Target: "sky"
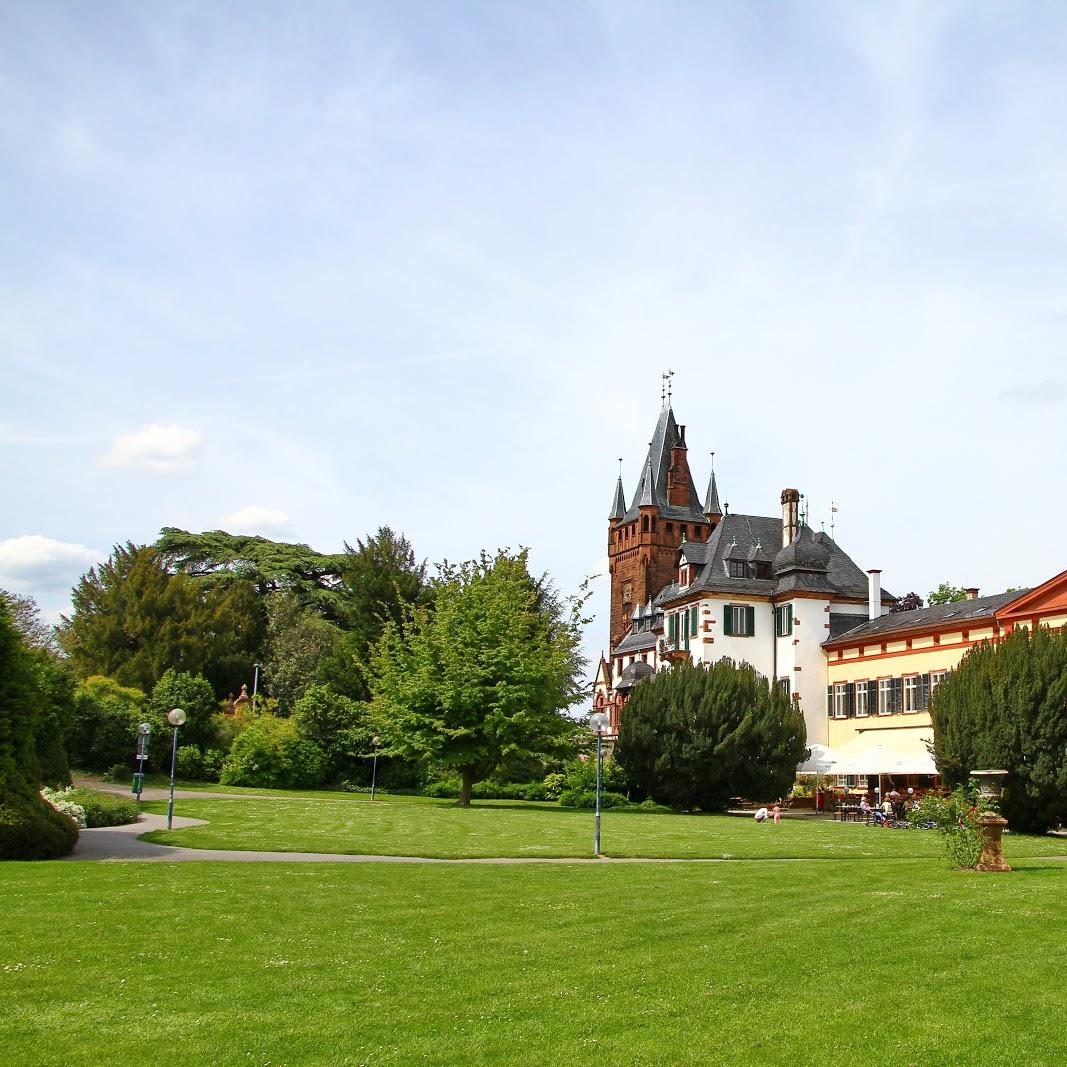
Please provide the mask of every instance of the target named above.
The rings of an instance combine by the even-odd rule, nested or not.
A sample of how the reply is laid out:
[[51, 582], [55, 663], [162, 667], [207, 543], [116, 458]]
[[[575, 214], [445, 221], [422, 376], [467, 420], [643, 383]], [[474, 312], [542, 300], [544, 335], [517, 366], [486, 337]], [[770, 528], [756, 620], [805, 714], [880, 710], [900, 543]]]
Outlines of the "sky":
[[815, 530], [835, 519], [834, 537], [862, 568], [881, 567], [886, 590], [926, 594], [943, 581], [988, 592], [1036, 584], [1067, 568], [1063, 458], [1067, 449], [1067, 7], [1059, 3], [403, 3], [3, 3], [0, 14], [0, 588], [34, 596], [50, 621], [68, 609], [71, 585], [118, 542], [151, 543], [163, 527], [255, 533], [332, 552], [389, 524], [431, 562], [521, 544], [565, 593], [596, 573], [586, 651], [596, 657], [607, 643], [606, 532], [619, 456], [629, 497], [660, 409], [661, 375], [669, 369], [695, 480], [703, 490], [713, 450], [721, 494], [734, 512], [777, 515], [782, 487], [804, 491]]

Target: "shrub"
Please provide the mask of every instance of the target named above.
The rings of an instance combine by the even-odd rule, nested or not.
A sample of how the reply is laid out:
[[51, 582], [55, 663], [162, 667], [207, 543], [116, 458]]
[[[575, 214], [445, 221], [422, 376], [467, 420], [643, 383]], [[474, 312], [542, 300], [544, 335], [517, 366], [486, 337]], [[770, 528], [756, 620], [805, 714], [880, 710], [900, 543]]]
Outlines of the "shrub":
[[945, 797], [934, 793], [927, 793], [907, 817], [913, 826], [932, 827], [938, 831], [947, 855], [958, 868], [968, 869], [976, 866], [981, 856], [982, 842], [978, 818], [990, 808], [978, 792], [976, 783], [972, 780], [968, 785], [958, 787]]
[[139, 806], [133, 797], [124, 797], [102, 792], [85, 787], [78, 787], [64, 791], [66, 798], [84, 809], [86, 826], [90, 828], [123, 825], [137, 822], [140, 814]]
[[125, 764], [120, 763], [110, 766], [102, 775], [104, 781], [111, 783], [122, 783], [128, 778], [132, 778], [133, 772], [129, 766]]
[[34, 860], [39, 859], [55, 859], [67, 855], [73, 848], [78, 838], [78, 827], [71, 818], [57, 811], [39, 796], [34, 797], [18, 792], [0, 796], [0, 859]]
[[[67, 750], [75, 766], [94, 771], [101, 771], [122, 762], [131, 761], [137, 746], [137, 725], [145, 718], [145, 696], [140, 690], [121, 686], [112, 678], [96, 675], [80, 683], [75, 689], [72, 722], [67, 735]], [[157, 736], [151, 739], [158, 744]]]
[[298, 736], [293, 721], [265, 715], [258, 718], [245, 729], [235, 741], [223, 764], [220, 779], [221, 784], [271, 788], [314, 788], [323, 782], [327, 767], [327, 755], [315, 744]]
[[[558, 800], [561, 806], [585, 809], [596, 809], [596, 794], [595, 790], [574, 789], [564, 791]], [[601, 806], [602, 810], [631, 807], [630, 803], [626, 797], [621, 794], [610, 791], [601, 791]]]
[[68, 789], [56, 790], [45, 786], [41, 791], [41, 796], [52, 808], [70, 818], [80, 830], [87, 826], [85, 808], [70, 798]]
[[558, 800], [561, 794], [566, 787], [566, 776], [562, 773], [553, 773], [546, 776], [542, 782], [545, 794], [545, 799], [550, 800]]
[[176, 770], [177, 776], [184, 779], [197, 780], [203, 780], [204, 765], [203, 756], [199, 747], [195, 745], [183, 745], [178, 748], [176, 756]]
[[227, 753], [224, 749], [217, 748], [209, 748], [202, 754], [202, 768], [203, 780], [211, 782], [218, 782]]

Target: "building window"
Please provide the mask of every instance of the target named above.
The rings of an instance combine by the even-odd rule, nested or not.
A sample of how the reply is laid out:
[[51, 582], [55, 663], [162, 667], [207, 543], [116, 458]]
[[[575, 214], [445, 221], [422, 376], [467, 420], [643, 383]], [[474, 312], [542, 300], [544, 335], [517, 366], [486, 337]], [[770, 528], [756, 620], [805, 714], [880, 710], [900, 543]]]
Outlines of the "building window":
[[854, 705], [856, 717], [868, 717], [869, 713], [868, 692], [868, 685], [866, 681], [859, 681], [854, 683]]
[[728, 573], [730, 578], [745, 578], [747, 571], [746, 561], [740, 560], [730, 560], [728, 563]]
[[888, 715], [892, 713], [892, 679], [880, 679], [878, 683], [878, 706], [877, 710], [879, 715]]
[[790, 635], [793, 631], [793, 610], [791, 604], [778, 606], [775, 610], [776, 635], [782, 637]]
[[907, 713], [913, 713], [918, 711], [918, 696], [919, 688], [917, 676], [911, 676], [903, 679], [903, 711]]
[[739, 636], [748, 637], [754, 635], [754, 608], [746, 605], [726, 605], [724, 615], [724, 636]]
[[930, 673], [930, 691], [932, 694], [936, 687], [948, 676], [948, 671], [939, 671]]
[[673, 535], [674, 527], [672, 522], [667, 522], [666, 527], [666, 531], [667, 535]]
[[791, 690], [791, 680], [787, 677], [779, 678], [777, 683], [779, 688], [784, 692], [787, 697], [790, 696]]
[[680, 568], [679, 577], [679, 585], [685, 586], [689, 584], [689, 566], [684, 566]]
[[846, 683], [835, 683], [833, 687], [833, 717], [836, 719], [843, 719], [848, 717], [848, 707], [849, 685]]
[[771, 564], [767, 562], [759, 561], [754, 564], [754, 577], [759, 580], [768, 580], [772, 578]]

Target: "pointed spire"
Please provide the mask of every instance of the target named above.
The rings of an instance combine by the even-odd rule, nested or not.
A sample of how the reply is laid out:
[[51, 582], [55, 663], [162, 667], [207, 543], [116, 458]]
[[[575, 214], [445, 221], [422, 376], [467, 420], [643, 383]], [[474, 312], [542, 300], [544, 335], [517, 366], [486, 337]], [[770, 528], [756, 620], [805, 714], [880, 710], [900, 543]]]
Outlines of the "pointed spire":
[[711, 473], [704, 506], [704, 515], [711, 517], [722, 517], [722, 510], [720, 506], [715, 472], [714, 467], [714, 452], [711, 453], [712, 464]]
[[655, 506], [655, 502], [653, 488], [653, 477], [651, 451], [651, 441], [650, 443], [650, 452], [646, 464], [644, 475], [642, 480], [641, 491], [638, 503], [639, 506]]
[[619, 459], [620, 469], [617, 481], [611, 514], [609, 515], [609, 519], [613, 521], [621, 520], [625, 516], [626, 510], [626, 506], [625, 497], [621, 475], [622, 458]]

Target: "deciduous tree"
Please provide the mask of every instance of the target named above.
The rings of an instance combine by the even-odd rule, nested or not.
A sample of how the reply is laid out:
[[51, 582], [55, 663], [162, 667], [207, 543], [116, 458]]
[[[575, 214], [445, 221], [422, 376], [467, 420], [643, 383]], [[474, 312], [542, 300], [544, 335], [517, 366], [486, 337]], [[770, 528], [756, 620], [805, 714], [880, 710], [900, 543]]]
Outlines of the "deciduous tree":
[[549, 754], [566, 745], [574, 724], [562, 713], [582, 695], [580, 684], [584, 660], [580, 652], [581, 598], [560, 599], [546, 578], [534, 580], [527, 569], [527, 553], [501, 551], [458, 566], [443, 564], [431, 588], [433, 604], [411, 607], [402, 629], [392, 618], [385, 621], [383, 635], [372, 648], [368, 670], [375, 721], [381, 725], [389, 752], [454, 768], [462, 777], [459, 805], [469, 805], [473, 783], [485, 779], [507, 758]]
[[931, 591], [928, 595], [928, 602], [931, 606], [934, 605], [960, 601], [965, 599], [967, 595], [965, 590], [959, 587], [956, 587], [947, 582], [942, 582], [936, 591]]

